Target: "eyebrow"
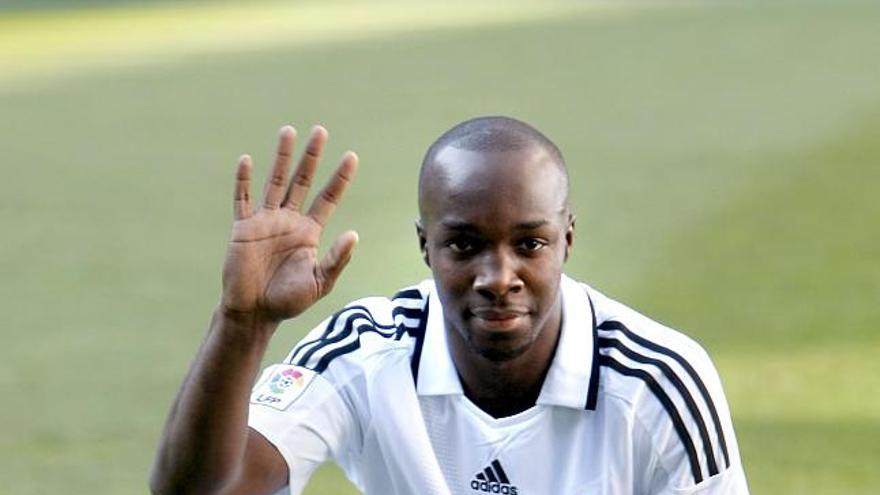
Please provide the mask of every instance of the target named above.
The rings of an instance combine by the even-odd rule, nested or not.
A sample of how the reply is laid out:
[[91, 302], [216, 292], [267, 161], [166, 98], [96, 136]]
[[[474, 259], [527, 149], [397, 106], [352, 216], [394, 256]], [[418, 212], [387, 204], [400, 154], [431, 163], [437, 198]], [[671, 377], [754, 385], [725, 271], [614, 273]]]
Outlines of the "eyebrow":
[[440, 223], [442, 227], [447, 230], [458, 231], [473, 232], [478, 230], [474, 225], [469, 223], [456, 221], [447, 220]]
[[534, 230], [549, 224], [550, 222], [547, 220], [541, 219], [543, 220], [538, 220], [527, 222], [523, 222], [515, 225], [514, 228], [517, 230]]
[[[466, 232], [478, 232], [479, 230], [475, 225], [465, 222], [450, 220], [440, 222], [442, 227], [448, 230]], [[547, 220], [543, 219], [534, 221], [522, 222], [514, 225], [514, 230], [535, 230], [551, 223]]]

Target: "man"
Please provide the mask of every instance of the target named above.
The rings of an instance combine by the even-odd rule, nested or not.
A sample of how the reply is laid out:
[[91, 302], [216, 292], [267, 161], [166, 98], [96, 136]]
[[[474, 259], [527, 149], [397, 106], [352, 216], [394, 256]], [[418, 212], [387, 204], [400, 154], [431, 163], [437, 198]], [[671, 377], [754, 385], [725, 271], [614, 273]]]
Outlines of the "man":
[[295, 133], [291, 127], [282, 128], [276, 160], [265, 186], [262, 208], [254, 210], [250, 199], [251, 161], [246, 155], [239, 162], [235, 192], [235, 219], [223, 273], [223, 294], [206, 338], [172, 408], [157, 455], [150, 487], [157, 493], [272, 493], [286, 486], [296, 495], [319, 464], [333, 458], [367, 494], [746, 494], [747, 488], [723, 390], [710, 360], [697, 344], [562, 274], [562, 267], [572, 248], [575, 222], [568, 204], [568, 179], [562, 155], [549, 139], [525, 123], [507, 117], [484, 117], [461, 123], [443, 135], [429, 148], [420, 172], [418, 237], [422, 254], [435, 277], [388, 298], [369, 298], [351, 303], [321, 324], [293, 349], [283, 364], [269, 367], [249, 393], [270, 337], [281, 321], [297, 316], [330, 290], [349, 259], [358, 237], [353, 231], [341, 234], [321, 261], [316, 258], [320, 233], [355, 173], [358, 158], [349, 152], [305, 214], [302, 209], [327, 132], [315, 127], [293, 177], [287, 180]]

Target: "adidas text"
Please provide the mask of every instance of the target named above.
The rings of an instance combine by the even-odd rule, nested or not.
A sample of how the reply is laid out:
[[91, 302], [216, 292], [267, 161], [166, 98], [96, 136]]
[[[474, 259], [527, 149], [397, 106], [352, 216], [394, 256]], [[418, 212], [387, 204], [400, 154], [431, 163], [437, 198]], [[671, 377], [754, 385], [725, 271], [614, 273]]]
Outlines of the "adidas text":
[[497, 482], [472, 480], [470, 484], [472, 489], [485, 493], [508, 495], [517, 495], [517, 487]]

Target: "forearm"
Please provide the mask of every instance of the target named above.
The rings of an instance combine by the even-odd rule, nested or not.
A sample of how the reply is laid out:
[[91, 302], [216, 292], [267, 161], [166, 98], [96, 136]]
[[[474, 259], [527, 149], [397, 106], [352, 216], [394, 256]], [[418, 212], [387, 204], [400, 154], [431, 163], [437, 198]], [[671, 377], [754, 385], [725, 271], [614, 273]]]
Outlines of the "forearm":
[[169, 414], [157, 453], [150, 482], [153, 493], [204, 493], [219, 489], [236, 477], [240, 471], [248, 436], [247, 418], [249, 393], [270, 338], [277, 325], [253, 318], [231, 317], [218, 310], [214, 315], [206, 337], [182, 385]]
[[[284, 484], [287, 467], [279, 452], [258, 433], [249, 434], [247, 423], [249, 393], [269, 341], [279, 321], [296, 317], [329, 292], [347, 262], [357, 241], [356, 232], [341, 234], [322, 258], [317, 259], [320, 234], [357, 169], [357, 156], [351, 152], [345, 154], [336, 172], [305, 213], [301, 210], [327, 136], [323, 128], [316, 125], [292, 179], [288, 178], [296, 132], [291, 126], [281, 128], [274, 164], [266, 181], [262, 206], [257, 208], [250, 202], [251, 158], [245, 154], [239, 159], [234, 190], [234, 218], [223, 271], [222, 307], [238, 312], [216, 311], [207, 335], [171, 408], [156, 455], [150, 485], [154, 493], [271, 492]], [[249, 315], [272, 315], [264, 319]]]

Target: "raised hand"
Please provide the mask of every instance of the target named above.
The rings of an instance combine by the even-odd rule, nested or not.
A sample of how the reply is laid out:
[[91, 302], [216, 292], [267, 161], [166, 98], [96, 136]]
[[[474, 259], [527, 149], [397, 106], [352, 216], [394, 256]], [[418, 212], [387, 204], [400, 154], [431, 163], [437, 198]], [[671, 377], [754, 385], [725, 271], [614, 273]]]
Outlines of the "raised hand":
[[297, 316], [331, 290], [337, 278], [349, 260], [358, 238], [355, 231], [347, 231], [340, 235], [322, 259], [318, 260], [318, 245], [323, 228], [357, 170], [358, 157], [352, 152], [347, 152], [321, 192], [316, 196], [307, 212], [303, 213], [302, 208], [327, 138], [327, 131], [319, 126], [313, 128], [306, 148], [291, 179], [288, 178], [296, 135], [294, 127], [284, 126], [280, 132], [275, 161], [264, 188], [262, 205], [254, 212], [250, 195], [252, 164], [250, 156], [244, 155], [239, 159], [234, 198], [234, 222], [223, 271], [223, 294], [220, 308], [223, 313], [274, 322]]

